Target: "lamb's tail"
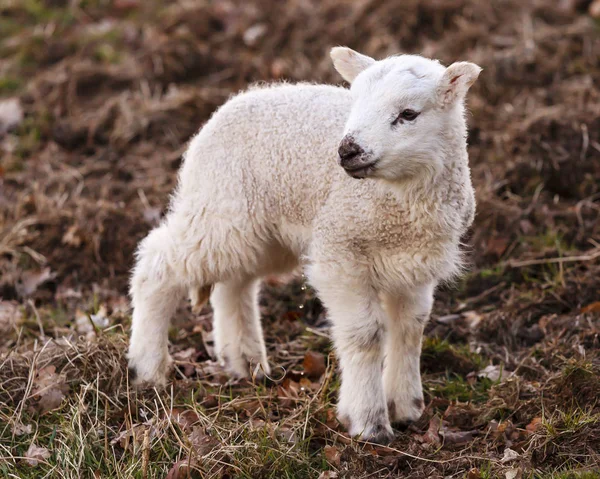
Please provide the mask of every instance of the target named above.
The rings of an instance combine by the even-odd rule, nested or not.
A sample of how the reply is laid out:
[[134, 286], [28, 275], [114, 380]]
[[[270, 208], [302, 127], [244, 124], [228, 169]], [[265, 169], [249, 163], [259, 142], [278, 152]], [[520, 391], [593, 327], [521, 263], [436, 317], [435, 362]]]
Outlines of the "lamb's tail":
[[208, 286], [194, 287], [190, 288], [189, 292], [189, 296], [192, 308], [192, 312], [199, 313], [208, 301], [214, 285], [206, 285]]

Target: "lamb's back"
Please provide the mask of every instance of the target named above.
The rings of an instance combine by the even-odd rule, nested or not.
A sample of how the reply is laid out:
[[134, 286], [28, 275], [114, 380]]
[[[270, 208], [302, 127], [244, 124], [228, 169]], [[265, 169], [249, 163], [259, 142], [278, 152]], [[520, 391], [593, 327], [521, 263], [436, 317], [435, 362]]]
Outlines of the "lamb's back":
[[274, 218], [282, 218], [287, 221], [304, 224], [310, 222], [328, 195], [333, 180], [346, 176], [337, 164], [337, 150], [351, 105], [350, 91], [342, 88], [326, 85], [298, 84], [280, 84], [275, 86], [255, 87], [232, 98], [219, 109], [191, 142], [180, 175], [179, 196], [191, 197], [201, 195], [203, 200], [219, 198], [230, 201], [233, 197], [243, 202], [246, 209], [267, 212]]

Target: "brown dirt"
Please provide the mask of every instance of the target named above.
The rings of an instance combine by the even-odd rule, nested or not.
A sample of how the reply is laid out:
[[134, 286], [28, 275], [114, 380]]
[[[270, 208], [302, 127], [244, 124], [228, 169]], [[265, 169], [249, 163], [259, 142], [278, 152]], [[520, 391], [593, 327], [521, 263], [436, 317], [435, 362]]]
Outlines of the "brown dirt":
[[[600, 354], [600, 48], [599, 21], [588, 14], [592, 2], [584, 0], [478, 2], [474, 0], [340, 1], [171, 2], [167, 5], [131, 0], [76, 2], [39, 0], [0, 5], [0, 97], [18, 97], [25, 119], [0, 138], [0, 303], [21, 306], [20, 319], [3, 328], [4, 309], [0, 309], [1, 418], [12, 423], [29, 397], [27, 377], [50, 363], [65, 376], [72, 399], [84, 378], [99, 377], [98, 389], [117, 399], [108, 413], [113, 429], [127, 417], [123, 352], [129, 319], [125, 296], [135, 245], [159, 219], [166, 206], [187, 140], [231, 94], [257, 81], [289, 80], [340, 83], [327, 55], [333, 45], [347, 45], [377, 58], [400, 52], [420, 53], [448, 64], [459, 59], [477, 62], [484, 70], [469, 96], [470, 156], [478, 203], [476, 222], [468, 238], [473, 267], [464, 281], [444, 287], [437, 298], [423, 357], [427, 408], [421, 421], [399, 435], [390, 449], [352, 444], [327, 413], [335, 399], [334, 359], [325, 335], [323, 308], [301, 281], [265, 285], [262, 301], [271, 361], [287, 369], [286, 379], [265, 385], [269, 413], [247, 407], [223, 409], [223, 417], [281, 425], [302, 409], [322, 405], [314, 415], [306, 458], [320, 458], [325, 445], [334, 445], [342, 454], [321, 462], [341, 477], [502, 477], [511, 467], [524, 477], [559, 477], [557, 470], [598, 471], [600, 439]], [[194, 316], [183, 305], [172, 333], [172, 347], [181, 364], [174, 386], [176, 402], [194, 387], [198, 403], [211, 414], [224, 405], [212, 385], [219, 374], [210, 364], [210, 312]], [[189, 464], [201, 477], [277, 477], [278, 465], [266, 461], [244, 476], [237, 470], [232, 438], [223, 442], [222, 456], [210, 449], [218, 467]], [[323, 352], [330, 364], [320, 381], [322, 395], [301, 382], [304, 349]], [[76, 321], [85, 312], [95, 314], [104, 305], [112, 330], [82, 337]], [[476, 376], [489, 363], [513, 374], [497, 382]], [[68, 337], [73, 346], [57, 352], [55, 342], [34, 362], [46, 340]], [[232, 391], [243, 399], [258, 395], [254, 385], [237, 384]], [[506, 447], [517, 452], [518, 458], [502, 463]], [[127, 457], [129, 449], [116, 445], [115, 454]], [[152, 474], [164, 474], [171, 467], [162, 463]], [[16, 445], [12, 456], [25, 454], [22, 445]], [[180, 457], [173, 451], [166, 462]]]

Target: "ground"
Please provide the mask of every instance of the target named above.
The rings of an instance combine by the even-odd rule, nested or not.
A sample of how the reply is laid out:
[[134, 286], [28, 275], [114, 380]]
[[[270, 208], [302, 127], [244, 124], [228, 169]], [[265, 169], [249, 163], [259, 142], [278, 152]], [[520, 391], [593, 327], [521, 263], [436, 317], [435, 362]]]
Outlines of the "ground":
[[[335, 478], [600, 478], [600, 81], [600, 3], [581, 0], [469, 0], [343, 1], [339, 0], [144, 2], [137, 0], [26, 0], [0, 2], [0, 469], [3, 477]], [[352, 441], [334, 418], [339, 381], [323, 309], [301, 277], [267, 281], [260, 301], [274, 373], [267, 381], [230, 381], [211, 360], [210, 308], [197, 313], [183, 303], [171, 330], [171, 351], [178, 365], [166, 390], [129, 389], [124, 355], [130, 323], [127, 283], [136, 244], [162, 216], [188, 139], [231, 94], [254, 82], [280, 80], [340, 83], [328, 57], [330, 47], [343, 44], [377, 57], [400, 52], [421, 53], [448, 63], [459, 59], [477, 62], [484, 70], [469, 96], [469, 150], [478, 203], [476, 222], [464, 243], [472, 264], [464, 279], [440, 289], [424, 343], [423, 368], [426, 411], [419, 422], [397, 433], [390, 448]]]

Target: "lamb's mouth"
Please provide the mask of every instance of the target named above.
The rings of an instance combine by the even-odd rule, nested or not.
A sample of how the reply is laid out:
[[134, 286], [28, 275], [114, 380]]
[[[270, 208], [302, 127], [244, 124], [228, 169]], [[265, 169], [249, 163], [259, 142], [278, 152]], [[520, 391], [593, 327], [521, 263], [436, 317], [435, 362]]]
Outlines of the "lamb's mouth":
[[358, 179], [363, 179], [369, 176], [376, 169], [377, 159], [367, 164], [363, 164], [344, 168], [346, 173], [353, 178]]

